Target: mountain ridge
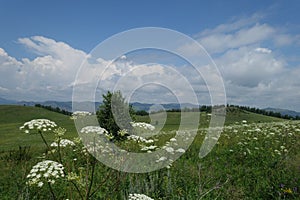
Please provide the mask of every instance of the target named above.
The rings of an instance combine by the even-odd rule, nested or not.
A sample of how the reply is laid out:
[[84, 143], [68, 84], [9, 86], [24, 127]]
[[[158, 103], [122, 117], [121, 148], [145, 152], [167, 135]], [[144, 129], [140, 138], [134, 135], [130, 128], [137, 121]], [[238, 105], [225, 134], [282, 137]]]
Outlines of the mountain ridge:
[[[54, 108], [58, 107], [59, 108], [67, 111], [72, 112], [72, 101], [57, 101], [53, 100], [43, 101], [21, 101], [11, 100], [3, 98], [0, 97], [0, 105], [16, 105], [35, 106], [36, 104], [40, 104], [46, 106], [50, 106]], [[135, 110], [140, 111], [138, 110], [143, 110], [147, 111], [151, 110], [155, 110], [159, 108], [167, 110], [177, 109], [184, 108], [197, 108], [200, 106], [195, 104], [185, 103], [180, 104], [178, 103], [167, 103], [159, 105], [153, 103], [149, 103], [133, 102], [131, 104]], [[284, 115], [288, 115], [293, 117], [300, 116], [300, 112], [298, 112], [293, 110], [278, 108], [269, 107], [261, 109], [267, 111], [277, 112], [284, 116]], [[98, 108], [101, 104], [101, 102], [95, 102], [95, 108]], [[92, 102], [88, 102], [89, 104]]]

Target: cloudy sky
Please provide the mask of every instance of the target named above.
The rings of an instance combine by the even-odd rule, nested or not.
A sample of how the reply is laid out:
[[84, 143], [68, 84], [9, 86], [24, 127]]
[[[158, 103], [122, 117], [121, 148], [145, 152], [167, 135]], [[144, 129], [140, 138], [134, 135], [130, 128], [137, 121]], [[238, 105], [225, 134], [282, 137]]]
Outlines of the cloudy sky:
[[[133, 28], [150, 27], [161, 27], [171, 29], [185, 34], [201, 44], [211, 57], [218, 68], [223, 80], [228, 103], [261, 107], [274, 107], [292, 109], [300, 112], [300, 56], [300, 28], [299, 15], [300, 5], [299, 1], [196, 1], [131, 1], [125, 2], [109, 1], [105, 2], [97, 1], [79, 1], [75, 3], [71, 1], [1, 1], [0, 14], [0, 97], [15, 100], [29, 100], [38, 101], [49, 100], [72, 101], [72, 90], [76, 82], [76, 75], [84, 60], [91, 57], [91, 52], [97, 45], [113, 35]], [[134, 80], [144, 85], [137, 85], [136, 92], [132, 95], [132, 100], [159, 102], [171, 102], [179, 96], [191, 96], [190, 91], [185, 84], [185, 80], [191, 84], [200, 103], [209, 103], [205, 81], [197, 76], [187, 62], [167, 52], [149, 50], [129, 52], [109, 65], [109, 72], [104, 76], [91, 77], [91, 81], [103, 80], [98, 88], [96, 96], [101, 96], [101, 92], [113, 87], [117, 79], [121, 81], [123, 86]], [[95, 63], [89, 63], [90, 69], [108, 65], [112, 60], [100, 56]], [[196, 52], [194, 45], [187, 43], [183, 48], [186, 53], [192, 55]], [[146, 84], [146, 80], [165, 80], [162, 84]], [[104, 71], [98, 69], [88, 71], [93, 75]], [[170, 84], [181, 91], [174, 92], [171, 87], [163, 87]], [[182, 100], [189, 102], [188, 98]]]

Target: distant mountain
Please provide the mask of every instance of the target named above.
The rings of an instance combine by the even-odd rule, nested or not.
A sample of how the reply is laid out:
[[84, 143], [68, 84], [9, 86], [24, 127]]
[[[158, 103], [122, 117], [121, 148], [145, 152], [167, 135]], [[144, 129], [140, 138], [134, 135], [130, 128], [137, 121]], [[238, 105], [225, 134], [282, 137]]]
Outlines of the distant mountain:
[[280, 113], [282, 116], [287, 115], [294, 117], [299, 116], [300, 116], [300, 112], [298, 112], [286, 109], [274, 108], [269, 107], [267, 108], [262, 109], [267, 111], [271, 112], [269, 111]]
[[[72, 102], [70, 101], [64, 101], [66, 102], [60, 101], [42, 101], [44, 102], [38, 101], [19, 101], [9, 100], [2, 98], [0, 98], [0, 105], [6, 104], [7, 105], [9, 104], [14, 105], [18, 105], [35, 106], [36, 104], [40, 104], [46, 106], [50, 106], [54, 108], [58, 107], [61, 109], [71, 112], [72, 110]], [[161, 104], [162, 108], [166, 110], [176, 109], [185, 108], [197, 108], [200, 106], [188, 103], [181, 104], [177, 103], [169, 103], [167, 104]], [[153, 110], [161, 108], [155, 104], [152, 104], [135, 102], [131, 104], [136, 111], [142, 110], [149, 111], [151, 107], [152, 111]], [[90, 103], [92, 102], [84, 102], [79, 104], [77, 104], [81, 106], [78, 106], [83, 108], [83, 110], [90, 110], [91, 106], [93, 106], [94, 105]], [[96, 102], [95, 104], [95, 108], [98, 109], [101, 104], [101, 102]]]
[[[35, 102], [29, 101], [31, 102], [23, 101], [19, 101], [21, 102], [16, 103], [20, 105], [33, 106], [37, 104], [40, 104], [46, 106], [50, 106], [54, 108], [58, 107], [59, 108], [67, 111], [72, 112], [72, 102], [70, 101], [63, 102], [61, 101], [49, 101], [39, 102]], [[98, 109], [101, 103], [99, 102], [95, 102], [95, 104], [94, 104], [90, 102], [82, 102], [81, 104], [80, 102], [80, 107], [83, 108], [83, 107], [88, 109], [87, 110], [93, 110], [92, 106], [96, 105], [95, 106], [96, 110]], [[85, 109], [81, 109], [84, 110], [85, 110]]]
[[5, 105], [12, 104], [16, 104], [17, 102], [17, 101], [5, 99], [0, 97], [0, 105], [3, 104], [7, 104]]
[[[199, 106], [197, 105], [192, 104], [188, 103], [178, 104], [180, 103], [170, 103], [166, 104], [162, 104], [160, 105], [164, 108], [162, 109], [168, 110], [184, 108], [199, 108]], [[149, 111], [150, 109], [154, 110], [159, 109], [160, 106], [159, 106], [155, 104], [151, 104], [135, 102], [133, 103], [131, 103], [131, 104], [136, 111], [142, 110]]]

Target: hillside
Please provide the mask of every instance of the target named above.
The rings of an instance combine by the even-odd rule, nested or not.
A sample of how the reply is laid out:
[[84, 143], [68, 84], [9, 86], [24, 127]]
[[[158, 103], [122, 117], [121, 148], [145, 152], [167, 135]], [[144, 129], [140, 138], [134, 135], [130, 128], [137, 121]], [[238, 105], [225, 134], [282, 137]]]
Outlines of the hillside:
[[299, 116], [300, 116], [300, 112], [298, 112], [291, 110], [286, 109], [274, 108], [269, 108], [271, 107], [263, 109], [267, 111], [277, 112], [281, 114], [282, 116], [287, 115], [294, 117]]
[[[20, 145], [24, 146], [29, 145], [34, 146], [41, 145], [39, 136], [34, 134], [30, 135], [19, 130], [19, 127], [25, 122], [33, 119], [44, 118], [54, 121], [60, 126], [67, 129], [66, 138], [73, 138], [77, 136], [76, 130], [73, 122], [69, 116], [64, 115], [41, 108], [28, 106], [4, 105], [0, 105], [0, 134], [1, 138], [0, 143], [0, 151], [2, 150], [16, 148]], [[243, 119], [250, 123], [265, 122], [282, 121], [283, 119], [276, 118], [253, 113], [237, 109], [229, 109], [227, 113], [225, 125], [228, 125], [236, 123], [241, 123]], [[166, 122], [163, 127], [165, 131], [177, 129], [180, 122], [181, 112], [168, 112]], [[203, 112], [201, 113], [191, 112], [188, 117], [192, 117], [200, 114], [200, 128], [208, 127], [211, 115]], [[160, 113], [158, 113], [151, 115], [153, 125], [158, 126], [158, 127], [163, 124], [164, 116]], [[149, 116], [137, 116], [137, 121], [151, 122]], [[46, 138], [50, 141], [53, 141], [53, 134], [46, 134]]]
[[[19, 130], [19, 127], [23, 125], [24, 122], [39, 118], [45, 118], [56, 122], [58, 126], [61, 126], [67, 129], [66, 137], [71, 138], [76, 137], [77, 134], [75, 128], [74, 123], [69, 116], [64, 115], [54, 112], [52, 112], [42, 108], [22, 106], [8, 105], [0, 105], [0, 134], [1, 138], [0, 143], [0, 150], [16, 148], [20, 145], [24, 146], [29, 145], [40, 145], [40, 140], [39, 136], [35, 134], [31, 135], [25, 133]], [[54, 137], [53, 138], [53, 134], [46, 134], [46, 138], [52, 141]]]
[[[283, 119], [263, 115], [250, 112], [246, 111], [236, 108], [227, 108], [226, 118], [225, 123], [225, 125], [229, 125], [237, 123], [242, 123], [243, 120], [246, 120], [248, 124], [249, 123], [273, 122], [283, 121]], [[180, 120], [181, 116], [180, 112], [167, 112], [168, 117], [167, 118], [166, 122], [163, 128], [163, 130], [173, 130], [177, 128], [180, 123]], [[151, 114], [151, 120], [149, 116], [137, 116], [137, 121], [143, 121], [154, 124], [158, 122], [158, 124], [163, 121], [163, 116], [161, 113]], [[190, 115], [191, 119], [195, 114], [200, 114], [200, 123], [199, 128], [203, 128], [208, 127], [210, 120], [211, 116], [208, 114], [204, 112], [199, 113], [193, 112], [191, 112]], [[151, 121], [152, 118], [152, 123]]]

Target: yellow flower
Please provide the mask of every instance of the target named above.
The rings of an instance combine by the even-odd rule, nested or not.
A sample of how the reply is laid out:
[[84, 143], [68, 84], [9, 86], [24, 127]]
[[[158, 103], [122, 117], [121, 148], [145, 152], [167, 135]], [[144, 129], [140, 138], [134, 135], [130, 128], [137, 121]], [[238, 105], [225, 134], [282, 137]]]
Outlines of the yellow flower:
[[292, 190], [289, 188], [285, 189], [282, 189], [284, 193], [292, 194]]

